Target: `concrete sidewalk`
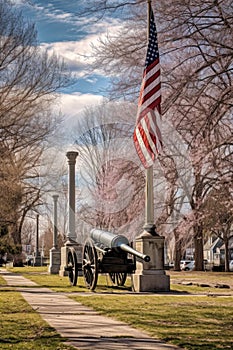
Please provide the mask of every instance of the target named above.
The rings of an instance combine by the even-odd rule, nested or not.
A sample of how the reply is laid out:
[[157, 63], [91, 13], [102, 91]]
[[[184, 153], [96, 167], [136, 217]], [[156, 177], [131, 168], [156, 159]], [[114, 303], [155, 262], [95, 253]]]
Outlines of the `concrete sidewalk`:
[[62, 293], [54, 292], [47, 288], [40, 287], [35, 283], [19, 275], [8, 272], [0, 269], [0, 273], [9, 286], [17, 287], [26, 301], [36, 310], [49, 325], [56, 329], [60, 335], [69, 339], [68, 343], [80, 350], [159, 350], [178, 350], [178, 347], [172, 346], [150, 337], [149, 335], [145, 333], [132, 328], [126, 324], [101, 315], [89, 308], [69, 298]]

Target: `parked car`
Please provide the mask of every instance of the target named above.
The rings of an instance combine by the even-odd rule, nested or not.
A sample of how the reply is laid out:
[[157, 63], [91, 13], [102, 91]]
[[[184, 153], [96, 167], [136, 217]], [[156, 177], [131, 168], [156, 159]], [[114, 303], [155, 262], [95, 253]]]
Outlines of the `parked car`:
[[230, 260], [229, 265], [229, 270], [233, 272], [233, 260]]
[[187, 260], [181, 260], [180, 262], [180, 266], [181, 270], [185, 271], [189, 271], [193, 270], [195, 265], [195, 261]]

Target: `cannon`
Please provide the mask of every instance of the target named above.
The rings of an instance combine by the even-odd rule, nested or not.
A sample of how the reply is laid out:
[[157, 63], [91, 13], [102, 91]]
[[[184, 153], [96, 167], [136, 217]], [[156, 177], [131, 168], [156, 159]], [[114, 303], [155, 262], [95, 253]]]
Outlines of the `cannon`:
[[150, 262], [150, 256], [141, 253], [131, 247], [127, 238], [122, 235], [117, 235], [110, 232], [97, 229], [92, 229], [90, 233], [90, 238], [87, 239], [82, 250], [82, 261], [81, 263], [77, 256], [77, 252], [74, 247], [69, 249], [67, 262], [68, 260], [67, 269], [69, 278], [71, 285], [77, 285], [78, 271], [82, 271], [86, 286], [93, 291], [96, 287], [99, 273], [107, 273], [114, 285], [120, 286], [124, 285], [128, 274], [134, 273], [136, 269], [136, 260], [141, 261]]

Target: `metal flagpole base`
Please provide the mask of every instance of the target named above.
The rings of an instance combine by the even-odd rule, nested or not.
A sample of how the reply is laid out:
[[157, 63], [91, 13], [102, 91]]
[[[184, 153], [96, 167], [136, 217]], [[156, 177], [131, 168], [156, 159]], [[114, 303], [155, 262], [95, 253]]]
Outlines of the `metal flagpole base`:
[[159, 236], [159, 235], [156, 231], [156, 226], [153, 224], [146, 223], [143, 227], [145, 235], [147, 233], [153, 236]]

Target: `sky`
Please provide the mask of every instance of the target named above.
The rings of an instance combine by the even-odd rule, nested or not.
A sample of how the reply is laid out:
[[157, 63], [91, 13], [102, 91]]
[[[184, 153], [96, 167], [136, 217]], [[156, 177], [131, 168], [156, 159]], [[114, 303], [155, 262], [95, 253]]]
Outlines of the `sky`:
[[93, 74], [88, 73], [90, 66], [93, 61], [93, 54], [91, 45], [98, 45], [98, 41], [100, 37], [114, 31], [120, 24], [119, 19], [109, 18], [101, 19], [101, 21], [93, 21], [94, 18], [79, 17], [78, 13], [82, 8], [86, 1], [80, 0], [14, 0], [14, 2], [22, 11], [24, 16], [30, 21], [35, 23], [38, 34], [39, 45], [50, 52], [54, 52], [64, 59], [67, 67], [75, 76], [75, 83], [71, 86], [61, 92], [61, 101], [59, 105], [61, 111], [69, 120], [74, 117], [87, 106], [99, 103], [103, 99], [104, 91], [109, 81], [108, 77], [103, 76], [100, 72]]

